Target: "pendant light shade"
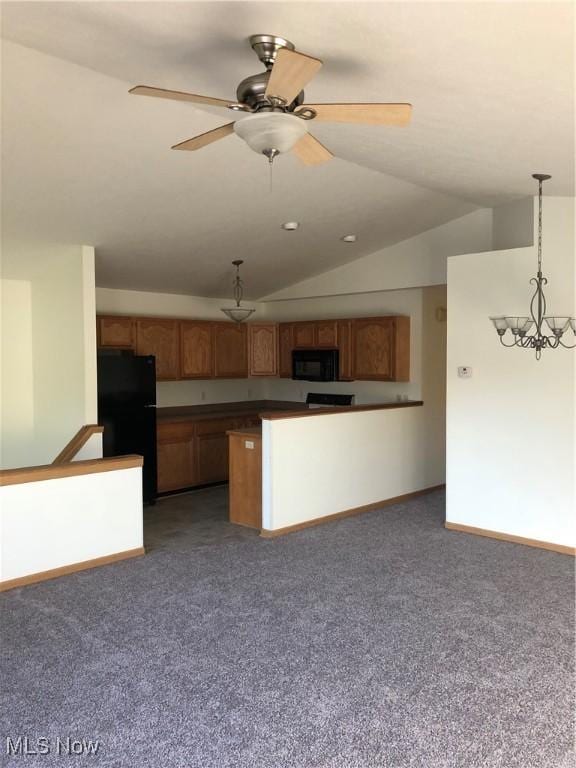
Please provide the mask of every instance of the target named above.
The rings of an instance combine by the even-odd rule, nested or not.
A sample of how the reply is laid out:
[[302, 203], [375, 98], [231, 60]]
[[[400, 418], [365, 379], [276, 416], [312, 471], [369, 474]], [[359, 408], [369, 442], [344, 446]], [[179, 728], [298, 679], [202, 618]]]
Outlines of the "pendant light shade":
[[228, 308], [221, 308], [221, 311], [232, 320], [237, 323], [241, 323], [253, 314], [256, 309], [250, 308], [242, 307], [241, 302], [243, 294], [243, 282], [240, 277], [239, 270], [240, 266], [243, 264], [243, 260], [235, 260], [231, 263], [236, 267], [236, 275], [234, 281], [234, 298], [236, 302], [236, 306]]

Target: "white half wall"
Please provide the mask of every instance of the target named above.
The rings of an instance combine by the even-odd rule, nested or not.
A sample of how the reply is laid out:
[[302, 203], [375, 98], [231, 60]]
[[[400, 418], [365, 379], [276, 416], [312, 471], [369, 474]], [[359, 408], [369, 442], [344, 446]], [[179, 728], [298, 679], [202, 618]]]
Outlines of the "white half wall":
[[[528, 281], [536, 272], [536, 251], [534, 247], [452, 257], [448, 265], [447, 440], [447, 521], [567, 546], [576, 546], [576, 350], [544, 350], [538, 362], [533, 351], [503, 348], [488, 317], [494, 315], [527, 315], [533, 288]], [[575, 316], [576, 274], [574, 239], [574, 199], [544, 197], [543, 271], [550, 283], [545, 287], [550, 314]], [[457, 366], [472, 366], [472, 378], [458, 378]], [[569, 332], [568, 339], [574, 343], [575, 337]]]
[[0, 488], [0, 581], [10, 580], [81, 562], [140, 548], [143, 544], [141, 467], [12, 485]]
[[426, 419], [423, 406], [410, 407], [269, 420], [263, 421], [263, 529], [276, 530], [439, 485], [444, 482], [444, 453], [426, 427]]

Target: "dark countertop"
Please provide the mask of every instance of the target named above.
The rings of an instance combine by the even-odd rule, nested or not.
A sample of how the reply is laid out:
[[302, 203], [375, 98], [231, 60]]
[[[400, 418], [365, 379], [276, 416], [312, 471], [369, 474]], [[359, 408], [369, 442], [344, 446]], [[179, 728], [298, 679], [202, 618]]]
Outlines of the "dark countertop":
[[249, 401], [231, 402], [205, 405], [163, 407], [157, 408], [157, 421], [171, 421], [204, 420], [229, 417], [245, 414], [259, 414], [263, 411], [270, 412], [284, 412], [294, 410], [301, 412], [307, 408], [303, 402], [266, 400], [251, 400]]
[[399, 401], [379, 404], [363, 405], [339, 407], [330, 407], [299, 410], [292, 410], [286, 413], [286, 409], [265, 411], [259, 414], [262, 419], [272, 420], [319, 416], [320, 415], [329, 415], [354, 412], [413, 407], [423, 405], [423, 401]]

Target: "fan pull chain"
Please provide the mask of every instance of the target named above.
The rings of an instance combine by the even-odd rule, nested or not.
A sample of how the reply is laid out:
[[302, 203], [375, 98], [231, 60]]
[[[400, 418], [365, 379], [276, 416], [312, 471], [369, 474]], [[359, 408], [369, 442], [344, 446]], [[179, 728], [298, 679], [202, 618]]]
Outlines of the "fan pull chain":
[[273, 158], [269, 158], [269, 191], [271, 195], [273, 192]]

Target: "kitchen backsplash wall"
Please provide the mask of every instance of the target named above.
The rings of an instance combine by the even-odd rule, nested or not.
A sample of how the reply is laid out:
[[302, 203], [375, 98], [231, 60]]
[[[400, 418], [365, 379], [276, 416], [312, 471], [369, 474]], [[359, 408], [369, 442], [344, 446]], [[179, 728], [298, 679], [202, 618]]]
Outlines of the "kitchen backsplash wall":
[[266, 393], [265, 379], [250, 379], [226, 380], [187, 380], [157, 383], [157, 407], [196, 405], [265, 399]]

